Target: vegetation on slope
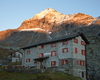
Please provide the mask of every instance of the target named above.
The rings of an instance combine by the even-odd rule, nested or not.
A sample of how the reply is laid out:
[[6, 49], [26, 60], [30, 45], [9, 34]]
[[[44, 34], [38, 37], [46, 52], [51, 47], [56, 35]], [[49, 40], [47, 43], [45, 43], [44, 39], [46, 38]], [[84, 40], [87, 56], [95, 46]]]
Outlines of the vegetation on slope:
[[13, 50], [11, 50], [0, 48], [0, 59], [1, 59], [5, 58], [13, 52], [15, 51]]
[[1, 70], [0, 75], [0, 80], [83, 80], [81, 78], [73, 76], [74, 75], [60, 73], [60, 72], [53, 73], [47, 72], [35, 74], [19, 73], [15, 73], [3, 72]]

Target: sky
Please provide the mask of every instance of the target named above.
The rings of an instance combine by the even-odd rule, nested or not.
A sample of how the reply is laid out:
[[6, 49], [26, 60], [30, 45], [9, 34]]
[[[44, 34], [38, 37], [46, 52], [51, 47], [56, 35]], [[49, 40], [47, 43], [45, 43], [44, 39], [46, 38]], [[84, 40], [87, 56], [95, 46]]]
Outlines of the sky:
[[93, 17], [97, 17], [100, 16], [100, 0], [0, 0], [0, 31], [2, 31], [8, 29], [15, 29], [19, 27], [24, 20], [32, 18], [35, 15], [40, 12], [43, 11], [48, 8], [52, 8], [61, 13], [66, 14], [64, 15], [71, 14], [75, 14], [80, 12], [81, 13], [87, 14]]

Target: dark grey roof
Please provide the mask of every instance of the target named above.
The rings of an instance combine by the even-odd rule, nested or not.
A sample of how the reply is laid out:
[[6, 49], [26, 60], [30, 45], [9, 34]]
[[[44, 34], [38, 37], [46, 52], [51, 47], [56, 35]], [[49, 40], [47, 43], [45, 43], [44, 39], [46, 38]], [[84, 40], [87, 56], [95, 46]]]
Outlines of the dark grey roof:
[[45, 44], [57, 42], [65, 40], [69, 40], [78, 36], [81, 36], [82, 38], [86, 43], [87, 44], [89, 44], [88, 40], [86, 38], [83, 34], [84, 33], [77, 33], [79, 34], [72, 35], [68, 35], [68, 36], [57, 39], [49, 41], [39, 43], [28, 46], [22, 48], [20, 49], [25, 49], [33, 47], [40, 45], [44, 45]]

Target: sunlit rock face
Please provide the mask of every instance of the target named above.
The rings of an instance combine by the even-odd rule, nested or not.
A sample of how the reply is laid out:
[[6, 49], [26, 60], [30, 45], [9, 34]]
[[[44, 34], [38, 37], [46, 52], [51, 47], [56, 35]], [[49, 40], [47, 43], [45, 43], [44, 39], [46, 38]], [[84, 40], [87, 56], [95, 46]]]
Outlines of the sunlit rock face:
[[51, 27], [56, 27], [62, 25], [70, 24], [74, 24], [80, 26], [84, 26], [88, 25], [97, 18], [94, 18], [88, 15], [80, 13], [69, 15], [65, 15], [61, 13], [60, 13], [55, 10], [51, 8], [49, 8], [35, 15], [33, 18], [25, 20], [18, 29], [22, 29], [37, 28], [41, 28], [46, 30], [50, 30], [53, 28]]

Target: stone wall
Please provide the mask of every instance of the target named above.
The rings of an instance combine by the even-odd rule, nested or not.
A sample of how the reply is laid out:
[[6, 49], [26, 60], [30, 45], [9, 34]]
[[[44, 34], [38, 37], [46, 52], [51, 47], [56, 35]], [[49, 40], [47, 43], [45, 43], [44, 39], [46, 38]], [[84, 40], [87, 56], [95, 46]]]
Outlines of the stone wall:
[[90, 80], [93, 80], [91, 79], [96, 80], [100, 80], [100, 38], [99, 38], [95, 36], [90, 36], [92, 37], [87, 37], [90, 43], [91, 44], [87, 45], [87, 73], [90, 78]]

